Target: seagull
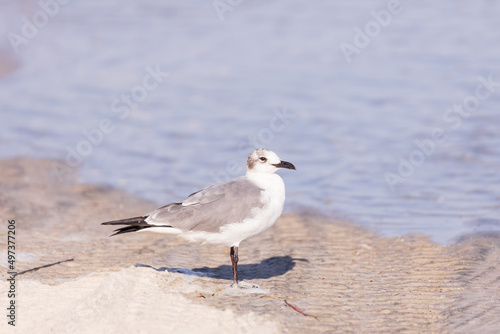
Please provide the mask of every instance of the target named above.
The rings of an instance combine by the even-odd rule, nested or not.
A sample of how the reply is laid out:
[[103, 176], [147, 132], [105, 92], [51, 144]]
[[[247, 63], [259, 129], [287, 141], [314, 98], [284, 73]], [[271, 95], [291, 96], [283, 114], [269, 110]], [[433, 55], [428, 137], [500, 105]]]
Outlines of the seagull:
[[146, 215], [112, 221], [105, 222], [101, 225], [125, 225], [115, 230], [111, 236], [132, 232], [150, 232], [172, 234], [191, 242], [225, 245], [230, 248], [233, 276], [233, 284], [239, 288], [237, 270], [239, 244], [244, 240], [260, 233], [271, 227], [281, 215], [285, 200], [285, 188], [283, 179], [275, 172], [282, 168], [296, 170], [295, 166], [291, 163], [280, 159], [277, 154], [267, 149], [260, 148], [254, 151], [248, 156], [246, 175], [209, 186], [188, 196], [184, 201], [169, 204], [161, 207]]

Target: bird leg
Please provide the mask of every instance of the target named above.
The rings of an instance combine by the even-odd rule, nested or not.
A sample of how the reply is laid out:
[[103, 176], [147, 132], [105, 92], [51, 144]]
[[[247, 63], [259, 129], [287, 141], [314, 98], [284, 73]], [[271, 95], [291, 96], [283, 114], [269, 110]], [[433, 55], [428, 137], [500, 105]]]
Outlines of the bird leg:
[[230, 251], [230, 255], [232, 263], [233, 277], [233, 284], [238, 285], [237, 269], [238, 255], [238, 247], [236, 246], [232, 246]]

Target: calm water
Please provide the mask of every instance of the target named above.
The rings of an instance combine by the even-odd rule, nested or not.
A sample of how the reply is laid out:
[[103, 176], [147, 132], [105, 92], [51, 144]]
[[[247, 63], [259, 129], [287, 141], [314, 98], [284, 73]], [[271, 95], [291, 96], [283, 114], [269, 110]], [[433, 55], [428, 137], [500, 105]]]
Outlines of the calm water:
[[281, 171], [287, 185], [287, 211], [313, 209], [372, 227], [383, 235], [428, 234], [436, 241], [446, 243], [465, 233], [500, 229], [500, 3], [496, 1], [404, 1], [395, 9], [385, 1], [256, 1], [243, 1], [217, 13], [212, 1], [120, 1], [70, 1], [64, 5], [42, 7], [35, 1], [0, 2], [0, 58], [4, 75], [0, 80], [0, 156], [39, 156], [66, 159], [66, 172], [78, 165], [81, 182], [105, 183], [162, 203], [175, 201], [210, 183], [243, 174], [246, 157], [254, 147], [268, 147], [297, 166], [298, 171]]

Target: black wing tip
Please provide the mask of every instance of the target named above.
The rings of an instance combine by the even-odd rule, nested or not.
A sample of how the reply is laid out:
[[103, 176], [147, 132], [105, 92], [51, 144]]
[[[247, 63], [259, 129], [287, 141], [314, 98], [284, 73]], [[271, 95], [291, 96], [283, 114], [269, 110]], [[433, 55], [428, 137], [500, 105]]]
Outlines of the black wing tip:
[[135, 217], [117, 220], [102, 222], [101, 225], [133, 225], [142, 223], [148, 217], [146, 216], [137, 216], [139, 217]]
[[112, 235], [110, 237], [121, 234], [140, 231], [141, 230], [153, 227], [163, 227], [172, 228], [172, 225], [152, 225], [148, 224], [145, 220], [148, 216], [139, 216], [141, 217], [136, 217], [119, 220], [114, 221], [110, 221], [101, 223], [101, 225], [126, 225], [114, 230]]
[[140, 216], [118, 220], [112, 221], [102, 222], [101, 225], [126, 225], [113, 231], [114, 233], [110, 237], [115, 235], [132, 232], [135, 232], [145, 228], [152, 227], [144, 221], [148, 216]]
[[133, 232], [137, 232], [138, 231], [146, 228], [151, 227], [151, 226], [129, 225], [115, 230], [112, 232], [114, 232], [110, 237], [121, 234]]
[[139, 225], [131, 225], [120, 228], [113, 231], [114, 232], [116, 232], [109, 236], [111, 237], [117, 235], [126, 233], [135, 232], [145, 229], [155, 227], [159, 227], [172, 228], [172, 226], [170, 225], [150, 225], [146, 223], [143, 224]]

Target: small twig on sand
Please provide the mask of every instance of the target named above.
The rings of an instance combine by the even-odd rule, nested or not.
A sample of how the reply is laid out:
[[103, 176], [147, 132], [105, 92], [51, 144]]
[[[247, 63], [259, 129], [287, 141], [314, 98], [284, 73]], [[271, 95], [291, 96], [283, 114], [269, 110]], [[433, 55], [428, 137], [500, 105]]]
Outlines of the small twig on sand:
[[312, 317], [316, 319], [317, 320], [319, 320], [316, 316], [309, 314], [306, 313], [302, 310], [296, 306], [287, 302], [287, 300], [284, 300], [285, 304], [290, 307], [294, 310], [303, 315], [306, 316]]
[[13, 275], [12, 277], [16, 277], [16, 276], [30, 272], [39, 270], [40, 269], [48, 267], [62, 263], [67, 262], [74, 261], [74, 258], [70, 258], [72, 259], [68, 259], [60, 261], [54, 263], [48, 264], [42, 266], [36, 267], [26, 270], [19, 272]]
[[283, 299], [298, 300], [298, 299], [290, 297], [283, 296], [269, 295], [263, 295], [259, 297], [262, 298], [274, 298]]

